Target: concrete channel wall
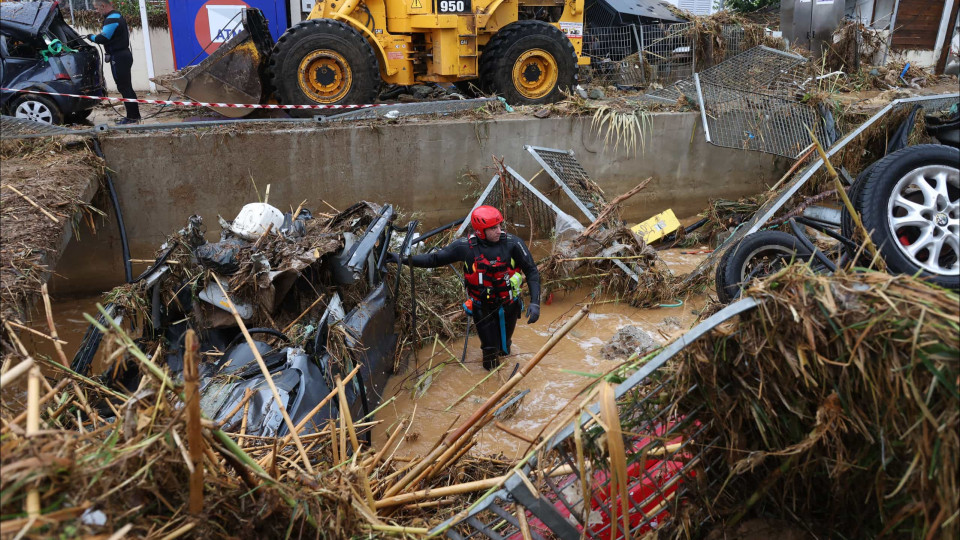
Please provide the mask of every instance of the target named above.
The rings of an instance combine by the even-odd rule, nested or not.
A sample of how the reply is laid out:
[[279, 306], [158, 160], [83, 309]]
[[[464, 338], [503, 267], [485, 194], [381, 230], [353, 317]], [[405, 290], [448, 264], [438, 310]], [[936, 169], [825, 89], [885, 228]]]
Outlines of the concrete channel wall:
[[[777, 181], [788, 165], [787, 160], [764, 154], [715, 147], [704, 141], [698, 113], [664, 113], [653, 115], [644, 150], [628, 154], [592, 129], [590, 118], [516, 118], [365, 125], [335, 125], [291, 128], [265, 125], [107, 135], [101, 144], [117, 185], [133, 258], [149, 259], [167, 235], [181, 228], [192, 213], [203, 216], [212, 240], [218, 236], [217, 214], [230, 221], [245, 203], [257, 201], [251, 178], [262, 192], [271, 183], [269, 202], [287, 211], [306, 199], [308, 209], [330, 212], [326, 202], [340, 210], [359, 200], [394, 204], [400, 211], [417, 211], [425, 229], [465, 216], [482, 186], [493, 176], [491, 156], [504, 157], [505, 163], [530, 180], [541, 169], [523, 148], [524, 144], [573, 150], [586, 170], [611, 199], [652, 175], [652, 183], [625, 204], [623, 216], [634, 223], [671, 207], [680, 218], [701, 212], [710, 198], [734, 199], [755, 193]], [[54, 284], [60, 294], [103, 291], [123, 280], [119, 243], [112, 215], [99, 228], [99, 237], [86, 233], [69, 247], [58, 272], [68, 278]], [[545, 191], [554, 187], [544, 173], [532, 181]], [[472, 174], [481, 181], [471, 183], [465, 178]], [[570, 205], [560, 205], [579, 218]]]

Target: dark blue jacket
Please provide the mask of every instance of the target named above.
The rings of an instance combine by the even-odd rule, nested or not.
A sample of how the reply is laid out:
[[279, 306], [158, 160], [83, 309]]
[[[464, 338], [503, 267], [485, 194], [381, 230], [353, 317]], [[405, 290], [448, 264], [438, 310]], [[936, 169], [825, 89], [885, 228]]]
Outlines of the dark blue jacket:
[[125, 20], [122, 14], [115, 10], [113, 10], [104, 17], [103, 28], [100, 34], [91, 34], [88, 39], [98, 44], [104, 45], [107, 53], [112, 54], [129, 50], [129, 31]]

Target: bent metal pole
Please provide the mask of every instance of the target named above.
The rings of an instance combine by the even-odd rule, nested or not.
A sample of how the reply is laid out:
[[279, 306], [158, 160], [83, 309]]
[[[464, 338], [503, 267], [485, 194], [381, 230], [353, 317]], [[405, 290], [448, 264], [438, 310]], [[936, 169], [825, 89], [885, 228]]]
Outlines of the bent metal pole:
[[472, 426], [483, 417], [524, 377], [540, 362], [559, 341], [589, 313], [589, 305], [583, 307], [547, 341], [530, 361], [517, 373], [501, 386], [499, 390], [474, 412], [472, 416], [459, 427], [448, 435], [444, 439], [436, 448], [404, 477], [385, 492], [384, 497], [390, 497], [398, 494], [423, 472], [426, 468], [435, 463], [439, 457], [445, 453], [448, 448], [462, 436], [469, 431]]

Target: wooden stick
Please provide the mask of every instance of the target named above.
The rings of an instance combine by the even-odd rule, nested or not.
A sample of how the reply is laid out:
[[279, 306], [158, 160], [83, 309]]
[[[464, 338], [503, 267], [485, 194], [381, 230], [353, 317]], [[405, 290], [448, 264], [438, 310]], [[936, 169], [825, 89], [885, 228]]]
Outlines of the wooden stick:
[[55, 223], [58, 224], [60, 223], [59, 219], [35, 202], [29, 197], [11, 185], [5, 183], [4, 187], [6, 187], [21, 197], [25, 200], [31, 205], [38, 209], [46, 216]]
[[375, 503], [377, 508], [383, 508], [400, 505], [420, 500], [426, 498], [438, 498], [450, 495], [456, 495], [478, 491], [490, 488], [498, 485], [506, 479], [505, 475], [456, 485], [423, 490], [396, 496], [382, 498]]
[[487, 380], [500, 370], [505, 364], [501, 363], [477, 383], [465, 392], [460, 396], [450, 405], [445, 409], [445, 413], [458, 404], [484, 382]]
[[43, 283], [41, 287], [41, 291], [44, 305], [46, 318], [51, 337], [53, 338], [54, 347], [60, 360], [64, 365], [69, 366], [70, 362], [67, 358], [59, 341], [59, 337], [54, 322], [50, 297], [49, 296], [47, 284]]
[[368, 468], [375, 468], [386, 451], [391, 447], [405, 427], [406, 419], [403, 418], [386, 442], [374, 456], [371, 462], [364, 464]]
[[520, 528], [521, 533], [524, 540], [532, 540], [532, 536], [530, 528], [527, 520], [525, 507], [517, 505], [516, 511], [517, 510], [516, 514]]
[[[28, 400], [26, 434], [28, 438], [35, 434], [39, 431], [40, 412], [39, 405], [40, 379], [42, 376], [38, 367], [34, 366], [30, 369], [28, 381]], [[26, 511], [29, 517], [39, 517], [41, 509], [39, 490], [35, 486], [30, 488], [27, 494], [26, 505]]]
[[435, 463], [439, 457], [445, 453], [450, 446], [468, 431], [481, 419], [535, 367], [563, 337], [589, 313], [589, 304], [578, 312], [545, 343], [534, 357], [516, 374], [503, 385], [458, 428], [450, 433], [438, 446], [403, 478], [384, 492], [385, 497], [391, 497], [396, 495], [405, 488], [426, 469]]
[[336, 427], [334, 419], [331, 418], [327, 420], [330, 433], [331, 443], [331, 449], [332, 459], [335, 464], [341, 463], [339, 448], [340, 447], [339, 438], [339, 433]]
[[203, 467], [203, 438], [201, 420], [198, 365], [198, 350], [199, 346], [194, 329], [188, 329], [185, 338], [184, 377], [184, 391], [186, 403], [187, 433], [190, 455], [194, 470], [190, 473], [189, 488], [189, 513], [196, 515], [201, 513], [203, 509], [204, 472]]
[[[40, 398], [39, 403], [40, 407], [43, 405], [49, 400], [64, 388], [64, 387], [72, 381], [69, 379], [61, 379], [55, 387], [48, 391], [45, 395]], [[14, 425], [19, 424], [25, 420], [28, 413], [28, 411], [24, 411], [8, 423]], [[4, 433], [9, 430], [9, 426], [3, 428]]]
[[6, 373], [0, 376], [0, 390], [8, 385], [21, 376], [29, 372], [34, 365], [34, 361], [31, 356], [27, 358], [12, 368]]
[[586, 237], [593, 233], [606, 220], [610, 213], [617, 209], [620, 203], [631, 197], [646, 187], [648, 183], [653, 179], [649, 177], [627, 192], [617, 197], [601, 211], [597, 217], [585, 230], [581, 232], [580, 237]]
[[243, 409], [241, 421], [240, 434], [237, 443], [242, 449], [244, 446], [244, 439], [243, 435], [245, 435], [248, 421], [249, 405], [249, 400], [253, 394], [252, 388], [246, 388], [245, 391], [243, 401]]
[[224, 415], [222, 420], [216, 424], [216, 428], [219, 429], [235, 415], [241, 408], [245, 408], [248, 404], [249, 400], [254, 394], [251, 389], [248, 388], [247, 390], [251, 390], [249, 393], [245, 391], [244, 397], [230, 410], [228, 414]]
[[314, 302], [295, 319], [285, 327], [282, 331], [283, 334], [286, 334], [297, 322], [314, 308], [325, 297], [321, 294]]
[[346, 397], [344, 385], [338, 374], [335, 379], [339, 397], [341, 415], [342, 419], [346, 426], [353, 448], [354, 454], [359, 453], [360, 446], [349, 408], [349, 404]]
[[769, 191], [776, 191], [784, 181], [792, 175], [796, 170], [816, 149], [814, 144], [810, 144], [787, 172], [787, 173], [782, 176], [780, 180], [769, 189]]
[[494, 424], [497, 428], [514, 437], [524, 441], [530, 444], [536, 444], [536, 439], [531, 439], [523, 435], [512, 430], [505, 425], [498, 421], [495, 421]]
[[874, 264], [876, 264], [878, 270], [884, 271], [885, 267], [883, 260], [878, 254], [877, 250], [864, 226], [858, 213], [849, 198], [837, 172], [832, 165], [827, 155], [813, 131], [808, 127], [807, 129], [822, 160], [829, 174], [833, 178], [836, 190], [856, 226], [861, 232], [864, 237], [864, 243], [871, 254]]
[[221, 291], [236, 321], [268, 384], [279, 409], [298, 449], [305, 467], [310, 474], [314, 474], [314, 470], [311, 464], [297, 433], [294, 425], [284, 405], [271, 375], [266, 365], [236, 308], [232, 300], [227, 293], [219, 279], [215, 274], [211, 274]]
[[68, 344], [68, 342], [62, 340], [56, 339], [48, 335], [23, 325], [17, 323], [12, 321], [7, 321], [10, 325], [21, 330], [23, 330], [33, 334], [50, 341], [56, 341], [62, 344]]

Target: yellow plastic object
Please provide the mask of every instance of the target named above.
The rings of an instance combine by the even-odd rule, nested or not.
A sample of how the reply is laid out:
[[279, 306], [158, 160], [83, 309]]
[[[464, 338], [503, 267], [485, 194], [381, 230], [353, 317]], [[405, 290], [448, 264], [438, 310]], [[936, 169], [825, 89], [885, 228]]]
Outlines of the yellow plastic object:
[[680, 227], [680, 223], [671, 208], [654, 216], [631, 228], [631, 230], [641, 236], [646, 243], [651, 243], [662, 238]]

